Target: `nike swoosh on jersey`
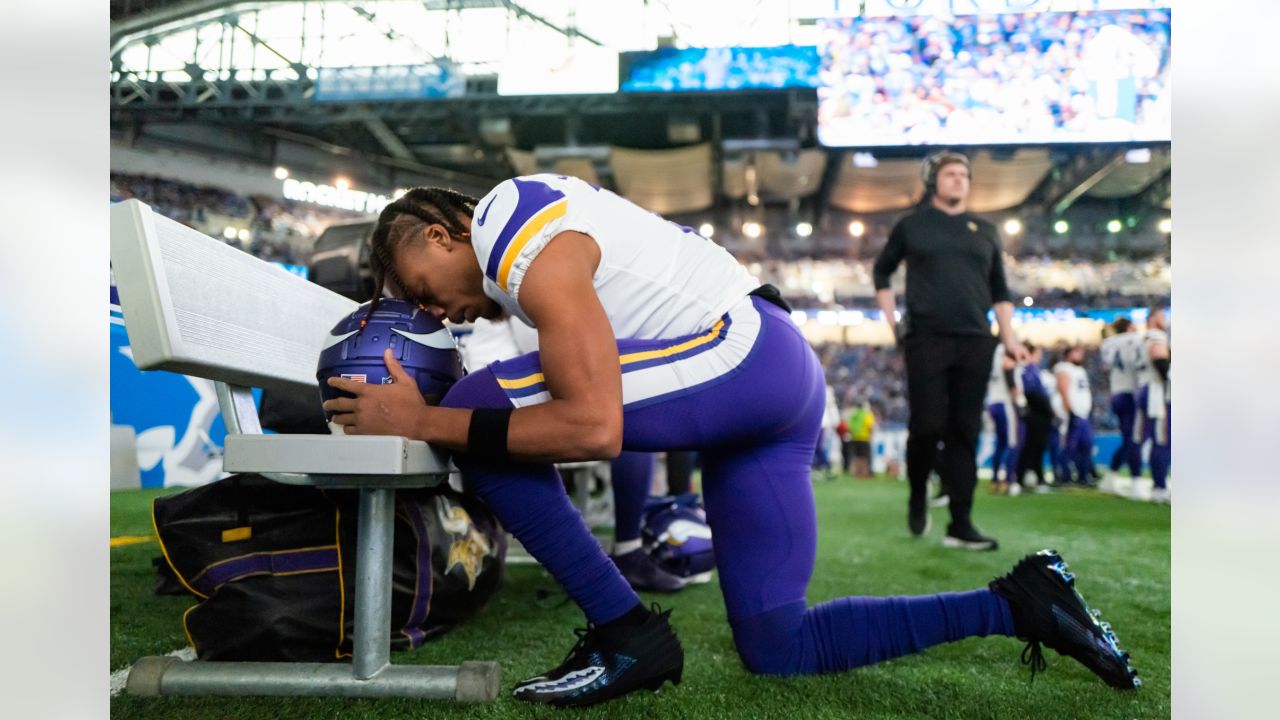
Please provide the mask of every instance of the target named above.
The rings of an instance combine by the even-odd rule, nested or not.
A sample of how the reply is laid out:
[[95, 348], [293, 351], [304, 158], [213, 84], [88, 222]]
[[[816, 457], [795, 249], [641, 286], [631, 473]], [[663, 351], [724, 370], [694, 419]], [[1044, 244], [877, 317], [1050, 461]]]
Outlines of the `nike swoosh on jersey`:
[[441, 329], [427, 334], [409, 332], [394, 328], [391, 328], [393, 332], [412, 341], [432, 348], [446, 350], [452, 350], [456, 349], [456, 344], [452, 336], [447, 329]]
[[326, 341], [322, 348], [324, 350], [334, 346], [344, 341], [348, 338], [356, 334], [358, 330], [352, 331], [345, 334], [336, 336], [331, 334], [326, 336]]
[[495, 195], [489, 202], [486, 206], [484, 210], [479, 218], [478, 223], [479, 226], [483, 226], [486, 220], [488, 212], [492, 205], [496, 199]]

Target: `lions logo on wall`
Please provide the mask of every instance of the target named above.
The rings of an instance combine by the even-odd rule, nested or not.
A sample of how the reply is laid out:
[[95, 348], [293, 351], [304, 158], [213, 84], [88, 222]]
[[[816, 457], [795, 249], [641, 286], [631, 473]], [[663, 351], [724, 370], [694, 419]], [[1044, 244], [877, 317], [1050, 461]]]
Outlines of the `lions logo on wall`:
[[452, 573], [455, 567], [461, 567], [467, 578], [469, 591], [474, 589], [477, 578], [481, 571], [484, 558], [491, 554], [492, 548], [488, 540], [475, 524], [465, 509], [459, 505], [453, 504], [447, 496], [436, 496], [437, 515], [441, 525], [452, 537], [444, 574]]

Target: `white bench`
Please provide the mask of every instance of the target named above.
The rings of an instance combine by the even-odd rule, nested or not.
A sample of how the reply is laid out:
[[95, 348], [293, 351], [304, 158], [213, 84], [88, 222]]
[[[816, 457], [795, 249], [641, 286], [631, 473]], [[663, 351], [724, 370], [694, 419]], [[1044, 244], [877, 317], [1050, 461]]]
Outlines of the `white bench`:
[[255, 387], [318, 391], [314, 372], [325, 335], [356, 303], [160, 215], [138, 200], [127, 200], [111, 208], [111, 260], [135, 363], [142, 370], [167, 370], [214, 380], [226, 429], [224, 469], [229, 472], [254, 472], [281, 483], [359, 489], [353, 664], [313, 663], [185, 662], [172, 657], [143, 658], [133, 666], [128, 683], [129, 693], [144, 695], [326, 695], [361, 697], [452, 698], [465, 701], [487, 701], [496, 698], [501, 673], [496, 662], [465, 662], [458, 666], [392, 666], [389, 661], [393, 529], [395, 489], [432, 486], [445, 482], [455, 470], [444, 455], [424, 442], [389, 436], [263, 435], [251, 391]]

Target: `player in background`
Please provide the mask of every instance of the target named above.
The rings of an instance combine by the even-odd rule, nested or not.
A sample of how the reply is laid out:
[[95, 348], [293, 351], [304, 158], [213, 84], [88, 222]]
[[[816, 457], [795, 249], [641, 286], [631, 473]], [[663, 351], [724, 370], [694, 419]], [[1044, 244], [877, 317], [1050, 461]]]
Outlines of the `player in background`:
[[[1170, 424], [1170, 349], [1167, 315], [1163, 308], [1152, 308], [1149, 313], [1142, 351], [1137, 354], [1139, 360], [1138, 421], [1135, 433], [1141, 432], [1139, 443], [1151, 442], [1150, 462], [1153, 484], [1150, 498], [1153, 502], [1167, 503], [1171, 500], [1167, 482], [1171, 463]], [[1140, 498], [1140, 490], [1135, 488], [1134, 492]]]
[[1115, 320], [1110, 327], [1111, 333], [1101, 341], [1100, 353], [1103, 364], [1109, 373], [1110, 406], [1118, 422], [1120, 445], [1113, 454], [1109, 464], [1110, 472], [1100, 485], [1099, 489], [1109, 492], [1118, 492], [1117, 476], [1122, 466], [1128, 465], [1130, 479], [1137, 479], [1141, 474], [1141, 446], [1134, 440], [1137, 409], [1136, 401], [1138, 360], [1134, 355], [1142, 349], [1142, 337], [1136, 332], [1137, 328], [1128, 318], [1122, 317]]
[[[1050, 465], [1054, 474], [1054, 485], [1062, 486], [1070, 481], [1070, 471], [1066, 466], [1064, 448], [1066, 444], [1066, 435], [1069, 425], [1067, 412], [1058, 385], [1057, 377], [1053, 370], [1042, 367], [1040, 371], [1042, 384], [1047, 390], [1052, 411], [1051, 430], [1047, 439], [1047, 451]], [[1064, 356], [1066, 351], [1056, 350], [1053, 356], [1057, 358], [1049, 363], [1054, 367]]]
[[1051, 389], [1045, 382], [1046, 374], [1042, 367], [1043, 351], [1029, 341], [1024, 344], [1029, 354], [1028, 362], [1019, 366], [1015, 376], [1019, 391], [1019, 405], [1021, 417], [1018, 461], [1014, 480], [1020, 484], [1025, 480], [1027, 471], [1031, 471], [1036, 478], [1035, 491], [1039, 493], [1047, 492], [1049, 488], [1044, 476], [1044, 459], [1050, 438], [1056, 434], [1053, 428], [1055, 414], [1051, 399]]
[[[1014, 403], [1014, 395], [1011, 391], [1016, 362], [1003, 345], [998, 345], [995, 349], [986, 392], [986, 408], [994, 429], [994, 446], [991, 458], [992, 476], [992, 491], [999, 493], [1007, 493], [1011, 491], [1012, 478], [1016, 471], [1018, 436], [1018, 418]], [[1013, 490], [1014, 495], [1020, 491]]]
[[[1054, 368], [1057, 387], [1061, 399], [1066, 422], [1064, 438], [1062, 467], [1065, 473], [1064, 480], [1082, 486], [1092, 486], [1092, 463], [1093, 435], [1089, 416], [1092, 410], [1092, 398], [1088, 375], [1083, 366], [1084, 358], [1084, 347], [1074, 344], [1066, 350], [1062, 360]], [[1073, 469], [1075, 477], [1071, 477]]]

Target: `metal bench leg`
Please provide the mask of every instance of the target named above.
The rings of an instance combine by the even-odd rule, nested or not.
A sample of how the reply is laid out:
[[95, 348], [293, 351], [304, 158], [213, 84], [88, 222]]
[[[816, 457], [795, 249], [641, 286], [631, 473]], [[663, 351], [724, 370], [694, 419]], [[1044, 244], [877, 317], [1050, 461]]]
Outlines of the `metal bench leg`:
[[357, 535], [354, 638], [353, 636], [353, 671], [356, 678], [362, 680], [370, 679], [389, 664], [390, 648], [389, 635], [391, 604], [392, 560], [395, 490], [382, 488], [374, 489], [360, 489]]

